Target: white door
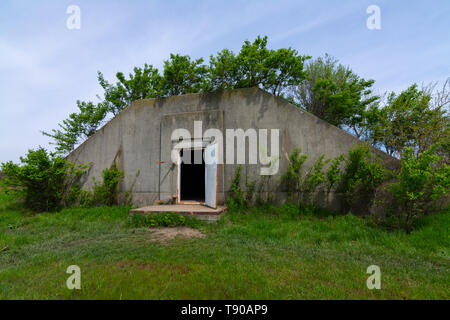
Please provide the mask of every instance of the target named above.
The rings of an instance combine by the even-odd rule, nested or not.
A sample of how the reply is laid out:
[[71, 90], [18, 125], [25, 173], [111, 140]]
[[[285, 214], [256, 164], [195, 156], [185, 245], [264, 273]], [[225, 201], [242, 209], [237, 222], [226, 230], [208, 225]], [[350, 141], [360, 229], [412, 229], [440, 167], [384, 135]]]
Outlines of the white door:
[[181, 150], [178, 150], [176, 162], [177, 168], [177, 196], [176, 201], [177, 203], [181, 201], [180, 197], [181, 193], [181, 158], [180, 154]]
[[218, 169], [218, 143], [208, 145], [205, 149], [205, 204], [210, 207], [215, 208], [217, 207], [217, 191]]

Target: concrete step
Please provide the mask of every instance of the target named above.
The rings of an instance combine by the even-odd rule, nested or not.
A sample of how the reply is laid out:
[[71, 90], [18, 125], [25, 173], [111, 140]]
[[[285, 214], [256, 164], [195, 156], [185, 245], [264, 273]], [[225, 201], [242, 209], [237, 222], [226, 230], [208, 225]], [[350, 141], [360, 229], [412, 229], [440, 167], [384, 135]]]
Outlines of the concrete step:
[[219, 206], [215, 209], [199, 204], [177, 204], [175, 205], [153, 205], [135, 209], [130, 210], [129, 213], [130, 217], [134, 214], [139, 214], [146, 215], [151, 214], [172, 212], [180, 214], [189, 215], [201, 220], [212, 221], [216, 221], [220, 219], [220, 218], [226, 210], [226, 206]]

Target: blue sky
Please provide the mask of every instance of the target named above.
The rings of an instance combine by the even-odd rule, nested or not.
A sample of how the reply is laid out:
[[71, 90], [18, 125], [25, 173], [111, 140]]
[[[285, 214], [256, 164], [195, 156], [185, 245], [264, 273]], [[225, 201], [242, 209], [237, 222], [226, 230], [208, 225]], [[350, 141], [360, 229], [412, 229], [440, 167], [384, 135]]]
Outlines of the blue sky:
[[[251, 0], [204, 1], [200, 0], [132, 1], [91, 0], [81, 1], [39, 1], [1, 0], [0, 8], [0, 162], [11, 160], [16, 161], [30, 149], [40, 145], [48, 147], [49, 139], [41, 134], [42, 130], [49, 131], [76, 109], [76, 99], [97, 101], [96, 95], [102, 92], [96, 80], [96, 71], [102, 71], [107, 79], [113, 80], [116, 71], [129, 72], [134, 67], [149, 63], [157, 67], [172, 53], [189, 54], [192, 58], [206, 57], [224, 48], [238, 51], [244, 39], [252, 40], [258, 35], [268, 35], [271, 48], [292, 47], [302, 53], [315, 57], [330, 53], [363, 77], [376, 80], [375, 88], [378, 92], [402, 90], [414, 82], [444, 81], [450, 74], [450, 1], [446, 0], [388, 0], [308, 0], [279, 0], [275, 1]], [[379, 5], [381, 12], [381, 30], [368, 30], [366, 8], [371, 5]], [[65, 24], [69, 16], [66, 12], [68, 5], [78, 5], [81, 10], [81, 29], [69, 30]]]

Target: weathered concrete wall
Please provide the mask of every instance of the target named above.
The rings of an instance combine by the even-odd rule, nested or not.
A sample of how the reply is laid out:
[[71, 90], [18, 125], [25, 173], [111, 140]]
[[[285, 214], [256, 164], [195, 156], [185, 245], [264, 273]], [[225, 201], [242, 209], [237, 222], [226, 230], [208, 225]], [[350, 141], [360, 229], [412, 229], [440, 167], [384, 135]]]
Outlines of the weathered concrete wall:
[[[308, 168], [315, 159], [323, 153], [328, 157], [334, 157], [346, 152], [359, 140], [342, 130], [258, 88], [250, 88], [202, 94], [191, 94], [158, 99], [151, 99], [135, 101], [70, 154], [67, 159], [81, 163], [94, 163], [82, 187], [89, 188], [93, 186], [92, 177], [100, 179], [102, 169], [111, 167], [114, 162], [125, 172], [125, 178], [120, 190], [127, 191], [132, 186], [133, 204], [138, 205], [148, 205], [159, 199], [164, 199], [176, 194], [177, 176], [176, 168], [171, 161], [172, 142], [170, 136], [172, 131], [177, 128], [186, 128], [192, 133], [195, 119], [203, 121], [203, 132], [210, 128], [218, 128], [225, 134], [226, 129], [279, 129], [280, 139], [280, 149], [279, 172], [270, 179], [275, 182], [286, 169], [288, 165], [287, 157], [294, 147], [299, 148], [309, 156], [305, 167]], [[218, 202], [222, 204], [230, 187], [236, 165], [219, 165]], [[243, 166], [243, 175], [255, 179], [259, 179], [260, 164]], [[275, 190], [277, 201], [282, 202], [286, 196], [282, 189]], [[222, 152], [226, 153], [226, 146]]]

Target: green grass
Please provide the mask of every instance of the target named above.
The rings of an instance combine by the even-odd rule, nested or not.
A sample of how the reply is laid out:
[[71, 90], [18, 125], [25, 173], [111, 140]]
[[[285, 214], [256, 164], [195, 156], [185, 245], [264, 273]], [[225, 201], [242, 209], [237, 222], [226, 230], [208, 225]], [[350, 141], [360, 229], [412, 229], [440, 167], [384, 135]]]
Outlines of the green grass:
[[[166, 244], [150, 241], [150, 229], [131, 227], [128, 223], [128, 207], [109, 207], [85, 209], [67, 209], [57, 213], [30, 214], [14, 205], [8, 196], [0, 195], [0, 299], [406, 299], [450, 299], [450, 265], [449, 212], [421, 219], [417, 230], [408, 235], [402, 232], [389, 232], [372, 227], [368, 221], [351, 215], [317, 217], [311, 214], [299, 214], [293, 206], [263, 210], [251, 210], [246, 213], [230, 212], [217, 224], [200, 224], [199, 229], [208, 236], [204, 238], [188, 239], [178, 238]], [[373, 264], [381, 267], [381, 290], [368, 290], [366, 286], [366, 268]], [[67, 267], [74, 264], [81, 267], [81, 290], [70, 290], [66, 288]]]

